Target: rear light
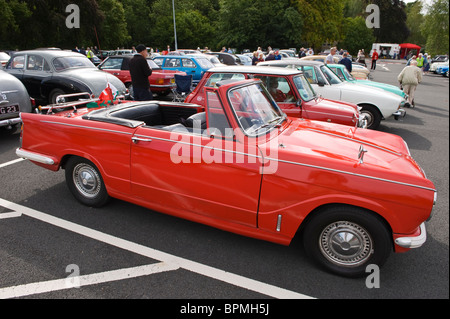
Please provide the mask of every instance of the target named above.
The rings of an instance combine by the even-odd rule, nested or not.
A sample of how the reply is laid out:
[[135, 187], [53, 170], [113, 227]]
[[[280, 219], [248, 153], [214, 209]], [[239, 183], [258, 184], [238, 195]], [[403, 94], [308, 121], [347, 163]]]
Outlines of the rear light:
[[162, 85], [164, 84], [164, 79], [160, 78], [162, 79], [158, 79], [157, 82], [156, 80], [157, 84]]

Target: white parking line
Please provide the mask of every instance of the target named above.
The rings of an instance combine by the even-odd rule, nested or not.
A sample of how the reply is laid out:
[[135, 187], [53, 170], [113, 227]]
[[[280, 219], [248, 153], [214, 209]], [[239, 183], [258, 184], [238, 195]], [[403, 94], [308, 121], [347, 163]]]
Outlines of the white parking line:
[[8, 213], [1, 213], [0, 215], [0, 219], [5, 219], [9, 218], [20, 217], [22, 214], [18, 212], [10, 212]]
[[193, 261], [163, 252], [126, 240], [83, 226], [35, 210], [0, 198], [0, 205], [28, 216], [56, 226], [82, 235], [147, 257], [163, 262], [171, 267], [178, 268], [182, 268], [192, 272], [218, 280], [252, 291], [276, 298], [285, 299], [312, 299], [312, 297], [265, 283], [238, 275]]
[[159, 273], [178, 269], [179, 268], [161, 262], [154, 264], [123, 269], [122, 269], [87, 275], [70, 277], [66, 278], [28, 284], [4, 288], [0, 288], [0, 299], [15, 298], [60, 290], [74, 288], [79, 288], [83, 286], [127, 279]]
[[2, 164], [0, 164], [0, 168], [2, 168], [16, 163], [25, 160], [24, 158], [19, 158], [8, 162], [6, 162]]

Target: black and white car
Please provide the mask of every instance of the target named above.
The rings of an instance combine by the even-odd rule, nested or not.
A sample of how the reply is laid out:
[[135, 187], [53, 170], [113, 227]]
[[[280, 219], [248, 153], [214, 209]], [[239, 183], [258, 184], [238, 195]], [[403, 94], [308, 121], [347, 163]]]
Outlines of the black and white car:
[[47, 50], [32, 50], [15, 52], [6, 66], [5, 71], [19, 79], [25, 86], [30, 96], [42, 105], [52, 104], [56, 103], [56, 98], [60, 95], [79, 93], [88, 93], [98, 97], [107, 86], [117, 89], [118, 95], [124, 96], [127, 92], [125, 85], [115, 76], [104, 72], [100, 70], [85, 56], [79, 53], [59, 50]]

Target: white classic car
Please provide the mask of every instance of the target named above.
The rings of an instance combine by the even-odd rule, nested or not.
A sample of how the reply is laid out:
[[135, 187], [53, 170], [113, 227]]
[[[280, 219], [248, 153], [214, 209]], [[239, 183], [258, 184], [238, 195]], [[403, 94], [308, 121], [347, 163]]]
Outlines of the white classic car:
[[405, 100], [399, 96], [381, 89], [355, 83], [348, 82], [344, 82], [328, 67], [323, 62], [303, 60], [300, 59], [295, 61], [273, 61], [261, 62], [257, 65], [266, 66], [286, 67], [295, 68], [301, 70], [310, 83], [314, 90], [327, 99], [348, 102], [356, 104], [361, 108], [360, 113], [367, 118], [367, 128], [372, 129], [377, 129], [381, 121], [392, 116], [397, 120], [405, 116], [407, 112], [402, 108], [405, 104]]
[[[364, 80], [369, 79], [370, 74], [370, 70], [368, 68], [357, 62], [352, 62], [352, 71], [351, 73], [354, 78]], [[325, 62], [327, 56], [323, 55], [311, 55], [304, 57], [300, 58], [300, 60], [316, 61]], [[333, 56], [334, 63], [338, 63], [342, 58], [342, 56], [337, 54]]]

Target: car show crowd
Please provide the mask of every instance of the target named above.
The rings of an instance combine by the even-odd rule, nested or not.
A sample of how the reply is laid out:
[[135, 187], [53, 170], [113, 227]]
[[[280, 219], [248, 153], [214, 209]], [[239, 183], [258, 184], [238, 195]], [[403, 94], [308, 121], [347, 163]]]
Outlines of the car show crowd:
[[[262, 62], [277, 61], [309, 60], [318, 61], [329, 67], [335, 72], [344, 72], [331, 67], [335, 64], [343, 65], [351, 78], [338, 74], [341, 81], [364, 80], [370, 81], [370, 71], [375, 71], [378, 53], [374, 52], [371, 56], [367, 56], [362, 48], [356, 57], [352, 57], [346, 50], [333, 47], [316, 54], [312, 48], [296, 48], [282, 49], [268, 47], [264, 50], [260, 47], [253, 51], [247, 49], [239, 53], [234, 49], [223, 47], [220, 51], [214, 52], [207, 47], [194, 49], [181, 49], [171, 50], [169, 45], [162, 51], [140, 44], [130, 49], [118, 48], [114, 50], [100, 50], [95, 46], [80, 49], [76, 47], [70, 50], [62, 50], [55, 48], [47, 48], [39, 50], [0, 52], [3, 78], [9, 75], [15, 76], [26, 87], [21, 89], [30, 99], [32, 104], [44, 105], [56, 103], [56, 96], [87, 91], [97, 97], [102, 92], [98, 89], [94, 92], [86, 87], [101, 86], [106, 87], [108, 83], [112, 83], [122, 96], [129, 92], [128, 99], [147, 100], [153, 99], [154, 95], [163, 96], [180, 93], [174, 76], [178, 72], [178, 78], [187, 74], [192, 75], [192, 82], [187, 89], [192, 91], [209, 68], [234, 65], [244, 65], [261, 66]], [[406, 97], [404, 107], [414, 106], [415, 89], [425, 75], [431, 72], [448, 76], [448, 55], [439, 55], [432, 59], [427, 53], [414, 55], [410, 52], [406, 58], [406, 67], [398, 77], [399, 84]], [[64, 78], [62, 70], [88, 69], [89, 65], [71, 56], [68, 52], [81, 55], [93, 63], [91, 71], [100, 70], [110, 73], [111, 77], [118, 77], [125, 87], [113, 81], [102, 82], [92, 86], [93, 77], [81, 77], [77, 85], [72, 84], [58, 87], [54, 81], [49, 80], [49, 74], [53, 74], [53, 78]], [[18, 108], [2, 105], [1, 126], [11, 128], [14, 122], [11, 118], [18, 117]], [[134, 56], [140, 56], [145, 52], [145, 57], [140, 61], [151, 60], [145, 71], [135, 70], [147, 66], [143, 63], [133, 69]], [[366, 62], [367, 57], [372, 59], [372, 65], [369, 71]], [[306, 71], [308, 81], [313, 84], [316, 79], [309, 77]], [[119, 71], [127, 72], [127, 80]], [[48, 59], [32, 52], [49, 56]], [[31, 107], [21, 107], [22, 110], [35, 108]], [[65, 62], [57, 68], [56, 63]], [[141, 74], [141, 79], [136, 79], [137, 74]], [[0, 86], [6, 86], [5, 79]], [[322, 84], [316, 90], [320, 91]], [[3, 92], [7, 89], [0, 87]], [[58, 59], [59, 55], [64, 59]]]

